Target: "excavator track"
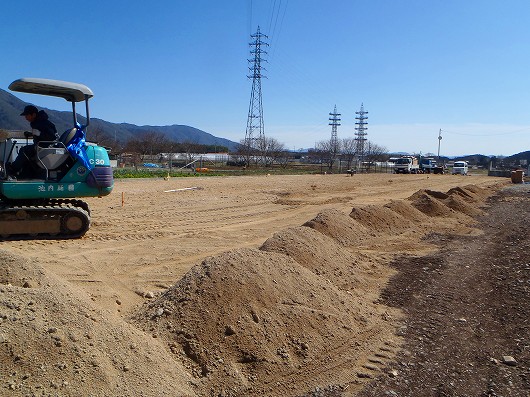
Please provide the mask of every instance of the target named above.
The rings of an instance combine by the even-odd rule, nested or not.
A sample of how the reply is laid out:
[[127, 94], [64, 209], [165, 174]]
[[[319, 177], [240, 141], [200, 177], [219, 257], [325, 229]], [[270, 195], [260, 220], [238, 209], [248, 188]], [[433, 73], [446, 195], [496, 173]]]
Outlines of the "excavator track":
[[82, 237], [90, 227], [90, 214], [87, 203], [77, 200], [55, 200], [50, 200], [44, 203], [33, 203], [22, 205], [10, 203], [0, 203], [0, 240], [39, 239], [69, 239]]

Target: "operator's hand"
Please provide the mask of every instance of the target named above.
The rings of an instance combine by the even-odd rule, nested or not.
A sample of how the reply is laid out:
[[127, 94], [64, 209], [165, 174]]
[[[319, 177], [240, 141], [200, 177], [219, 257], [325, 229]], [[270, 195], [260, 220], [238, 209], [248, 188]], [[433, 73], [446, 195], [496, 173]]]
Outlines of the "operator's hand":
[[25, 138], [27, 138], [28, 139], [33, 137], [33, 134], [29, 131], [25, 131], [24, 134]]

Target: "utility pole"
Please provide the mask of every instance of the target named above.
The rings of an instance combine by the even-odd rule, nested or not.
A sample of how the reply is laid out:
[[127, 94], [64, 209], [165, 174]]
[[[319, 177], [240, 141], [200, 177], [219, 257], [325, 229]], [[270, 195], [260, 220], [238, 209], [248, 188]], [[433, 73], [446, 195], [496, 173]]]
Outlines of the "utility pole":
[[361, 111], [355, 112], [358, 116], [354, 119], [359, 120], [354, 124], [356, 125], [355, 130], [356, 151], [360, 162], [360, 167], [362, 170], [362, 164], [364, 159], [365, 151], [365, 143], [367, 139], [366, 137], [367, 133], [366, 131], [367, 129], [366, 125], [368, 124], [366, 120], [369, 118], [365, 115], [369, 113], [364, 110], [364, 106], [362, 102], [360, 110]]
[[341, 119], [340, 118], [341, 114], [337, 112], [337, 108], [335, 104], [333, 113], [329, 113], [329, 119], [331, 127], [332, 125], [332, 130], [330, 142], [330, 166], [332, 167], [336, 157], [339, 150], [339, 147], [337, 133], [337, 127], [341, 125], [340, 123]]
[[263, 155], [265, 148], [265, 141], [263, 115], [261, 78], [265, 76], [261, 73], [264, 69], [261, 65], [262, 60], [262, 55], [268, 53], [262, 48], [269, 45], [261, 39], [269, 37], [260, 32], [259, 25], [256, 33], [251, 35], [253, 41], [249, 43], [251, 48], [250, 53], [253, 58], [248, 60], [250, 73], [247, 77], [252, 80], [252, 88], [248, 114], [246, 131], [244, 143], [245, 159], [248, 167], [250, 163], [251, 154], [261, 151]]
[[437, 159], [437, 163], [439, 163], [440, 159], [440, 147], [442, 138], [441, 133], [442, 135], [442, 131], [440, 128], [438, 138], [438, 150]]

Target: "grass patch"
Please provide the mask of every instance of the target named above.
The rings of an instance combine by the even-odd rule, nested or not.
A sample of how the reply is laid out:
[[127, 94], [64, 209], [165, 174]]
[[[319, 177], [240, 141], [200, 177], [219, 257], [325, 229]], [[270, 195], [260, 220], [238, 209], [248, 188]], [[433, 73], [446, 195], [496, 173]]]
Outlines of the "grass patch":
[[204, 173], [184, 172], [169, 172], [166, 170], [154, 169], [156, 170], [146, 169], [115, 169], [113, 172], [114, 178], [118, 179], [131, 178], [164, 178], [169, 176], [172, 177], [185, 177], [214, 176], [218, 176], [222, 174], [213, 172]]
[[299, 166], [297, 167], [289, 167], [285, 168], [281, 167], [251, 167], [247, 168], [237, 167], [230, 167], [210, 168], [208, 172], [195, 172], [190, 169], [169, 172], [169, 169], [133, 168], [122, 168], [114, 169], [114, 178], [118, 179], [131, 178], [158, 178], [173, 177], [193, 177], [216, 176], [250, 176], [273, 175], [293, 175], [316, 174], [320, 173], [320, 167], [316, 166]]

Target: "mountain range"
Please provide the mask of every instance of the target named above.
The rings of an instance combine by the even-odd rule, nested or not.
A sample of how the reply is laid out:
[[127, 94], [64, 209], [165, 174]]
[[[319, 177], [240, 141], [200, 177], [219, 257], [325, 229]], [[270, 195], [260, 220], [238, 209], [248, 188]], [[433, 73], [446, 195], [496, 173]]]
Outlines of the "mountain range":
[[[100, 119], [91, 117], [89, 130], [98, 130], [98, 133], [102, 134], [119, 142], [124, 143], [147, 132], [157, 132], [162, 134], [171, 140], [182, 143], [187, 142], [204, 145], [223, 146], [231, 150], [235, 149], [238, 145], [237, 143], [224, 138], [218, 137], [196, 128], [184, 125], [154, 126], [138, 126], [133, 124], [123, 123], [113, 123]], [[24, 108], [28, 103], [21, 100], [7, 91], [0, 89], [0, 129], [13, 130], [26, 130], [30, 127], [28, 123], [20, 114]], [[46, 111], [50, 119], [56, 126], [59, 133], [72, 127], [72, 116], [71, 112], [65, 111], [60, 111], [39, 107], [38, 103], [32, 103], [37, 107]], [[82, 116], [78, 115], [79, 122], [83, 123], [87, 120]]]
[[[183, 143], [195, 143], [203, 145], [223, 146], [231, 150], [237, 149], [238, 143], [218, 137], [196, 128], [184, 125], [154, 126], [142, 126], [126, 123], [114, 123], [96, 118], [91, 118], [89, 133], [90, 139], [90, 131], [98, 131], [98, 135], [102, 135], [123, 144], [132, 139], [140, 137], [143, 133], [154, 132], [160, 133], [172, 141]], [[0, 129], [13, 130], [29, 130], [29, 123], [19, 114], [28, 103], [21, 100], [7, 91], [0, 89]], [[50, 119], [56, 126], [59, 133], [72, 127], [72, 114], [68, 111], [60, 111], [43, 108], [48, 114]], [[475, 164], [481, 163], [488, 164], [490, 156], [477, 154], [457, 157], [460, 159], [469, 161]], [[526, 164], [530, 164], [530, 151], [525, 151], [507, 157], [509, 161], [517, 162], [526, 161]], [[79, 122], [83, 123], [87, 120], [82, 116], [78, 115]], [[32, 103], [40, 109], [37, 103]]]

